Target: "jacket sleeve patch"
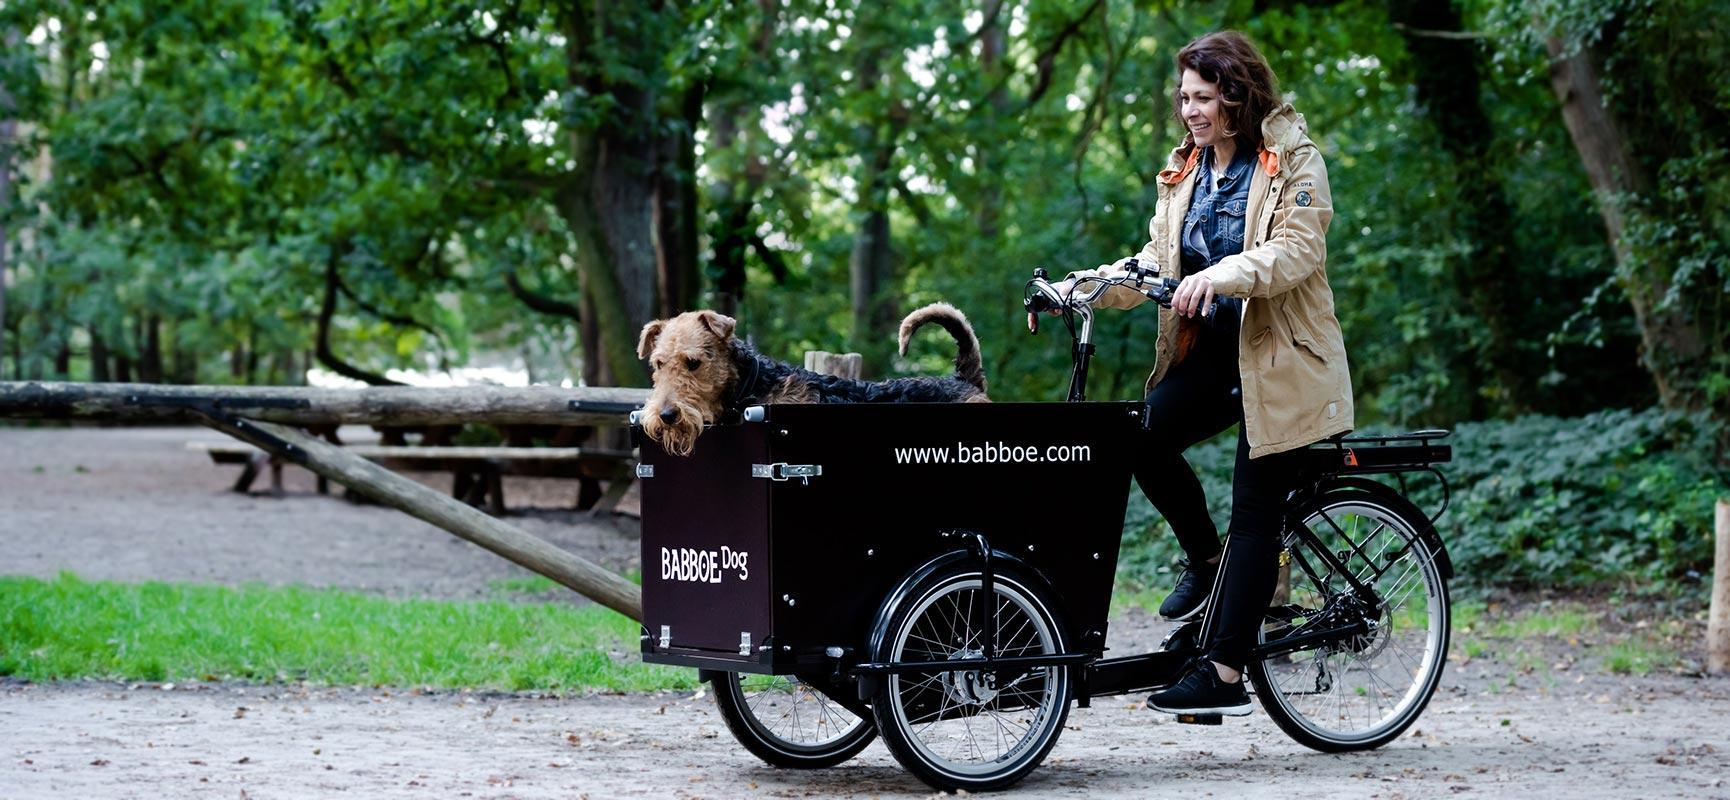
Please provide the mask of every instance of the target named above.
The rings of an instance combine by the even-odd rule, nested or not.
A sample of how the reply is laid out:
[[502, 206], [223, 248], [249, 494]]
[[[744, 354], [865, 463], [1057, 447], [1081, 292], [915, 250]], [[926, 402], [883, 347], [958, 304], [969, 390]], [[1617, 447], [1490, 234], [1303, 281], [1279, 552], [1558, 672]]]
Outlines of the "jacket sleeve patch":
[[1296, 204], [1301, 207], [1306, 207], [1310, 206], [1312, 201], [1311, 194], [1307, 191], [1299, 191], [1296, 197]]

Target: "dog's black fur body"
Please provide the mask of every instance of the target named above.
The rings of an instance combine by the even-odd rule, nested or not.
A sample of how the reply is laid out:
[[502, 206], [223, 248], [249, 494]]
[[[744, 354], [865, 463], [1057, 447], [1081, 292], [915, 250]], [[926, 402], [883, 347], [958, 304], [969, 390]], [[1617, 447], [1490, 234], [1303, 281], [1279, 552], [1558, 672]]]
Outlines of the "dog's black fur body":
[[956, 377], [910, 377], [876, 381], [857, 380], [818, 373], [778, 361], [760, 353], [742, 340], [732, 339], [729, 343], [729, 354], [739, 377], [729, 394], [726, 404], [729, 411], [737, 412], [748, 406], [774, 402], [787, 396], [790, 388], [802, 383], [808, 390], [806, 402], [833, 403], [939, 402], [958, 402], [983, 393], [983, 387]]

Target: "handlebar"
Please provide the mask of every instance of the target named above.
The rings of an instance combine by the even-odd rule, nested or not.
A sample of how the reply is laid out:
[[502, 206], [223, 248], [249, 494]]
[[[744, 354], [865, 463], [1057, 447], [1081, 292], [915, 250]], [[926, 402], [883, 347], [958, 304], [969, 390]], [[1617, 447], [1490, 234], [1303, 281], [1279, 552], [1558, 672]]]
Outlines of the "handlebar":
[[[1113, 286], [1126, 285], [1162, 306], [1169, 308], [1180, 281], [1168, 278], [1160, 278], [1154, 269], [1141, 266], [1135, 258], [1129, 258], [1123, 273], [1111, 276], [1093, 276], [1079, 279], [1067, 298], [1060, 295], [1048, 280], [1048, 274], [1044, 268], [1035, 269], [1034, 278], [1027, 283], [1024, 292], [1024, 309], [1033, 314], [1037, 327], [1037, 315], [1054, 310], [1061, 310], [1068, 314], [1085, 310], [1090, 312], [1093, 303]], [[1218, 298], [1203, 313], [1204, 317], [1211, 318], [1218, 308]]]

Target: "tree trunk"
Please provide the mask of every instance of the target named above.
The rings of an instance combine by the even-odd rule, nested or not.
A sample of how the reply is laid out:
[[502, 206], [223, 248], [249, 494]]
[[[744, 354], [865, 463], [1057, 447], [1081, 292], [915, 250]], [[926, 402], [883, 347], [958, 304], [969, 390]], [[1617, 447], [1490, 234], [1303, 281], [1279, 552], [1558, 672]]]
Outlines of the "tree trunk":
[[658, 253], [679, 249], [658, 246], [655, 216], [657, 139], [656, 85], [640, 85], [612, 77], [619, 62], [638, 67], [640, 76], [657, 76], [657, 26], [670, 24], [663, 10], [635, 4], [569, 7], [564, 15], [568, 80], [595, 97], [609, 95], [614, 99], [607, 118], [588, 128], [566, 129], [573, 169], [554, 200], [576, 243], [575, 258], [583, 291], [585, 372], [615, 385], [646, 386], [648, 374], [635, 354], [638, 333], [661, 307], [657, 299]]
[[348, 246], [344, 243], [332, 245], [327, 256], [325, 288], [320, 312], [317, 319], [315, 352], [319, 363], [342, 376], [376, 386], [403, 385], [378, 373], [365, 370], [348, 363], [337, 356], [330, 345], [330, 329], [336, 306], [340, 280], [337, 270], [343, 250]]
[[171, 382], [178, 384], [194, 384], [198, 383], [197, 370], [197, 351], [188, 346], [177, 332], [173, 338], [172, 354], [171, 361], [172, 367]]
[[[12, 157], [12, 143], [14, 138], [15, 122], [11, 117], [15, 107], [14, 99], [4, 83], [0, 83], [0, 362], [4, 361], [6, 350], [6, 311], [7, 261], [10, 232], [5, 222], [4, 209], [10, 208]], [[5, 52], [14, 52], [19, 38], [17, 32], [8, 28], [0, 38], [3, 42]]]
[[1707, 641], [1708, 674], [1730, 674], [1730, 500], [1720, 499], [1715, 503], [1715, 554], [1709, 611]]
[[890, 292], [893, 257], [887, 202], [889, 186], [893, 177], [892, 168], [893, 142], [876, 143], [867, 153], [864, 171], [859, 182], [860, 206], [855, 215], [858, 221], [850, 262], [850, 280], [853, 320], [853, 340], [855, 348], [867, 354], [867, 372], [873, 376], [881, 376], [886, 373], [887, 360], [882, 347], [872, 347], [869, 343], [885, 341], [895, 321], [895, 306]]
[[106, 341], [94, 327], [89, 330], [90, 340], [90, 347], [89, 356], [92, 382], [109, 382], [111, 378], [109, 367], [110, 356]]
[[[982, 75], [993, 87], [982, 112], [987, 122], [985, 130], [995, 136], [999, 123], [1010, 111], [1006, 82], [998, 80], [1003, 70], [1002, 59], [1006, 49], [1006, 26], [1002, 20], [1003, 0], [989, 0], [984, 11], [984, 22], [979, 33], [980, 45], [979, 59]], [[977, 150], [975, 174], [981, 176], [976, 217], [980, 245], [988, 251], [997, 246], [998, 226], [1002, 203], [1002, 183], [990, 160], [994, 148], [984, 147]]]
[[60, 380], [70, 380], [71, 349], [69, 339], [69, 334], [62, 336], [54, 359], [54, 371]]
[[1476, 47], [1470, 40], [1438, 36], [1434, 33], [1463, 30], [1461, 19], [1451, 0], [1389, 0], [1389, 17], [1404, 30], [1406, 47], [1413, 60], [1417, 96], [1462, 179], [1453, 188], [1458, 194], [1453, 204], [1463, 228], [1458, 233], [1469, 248], [1464, 257], [1460, 283], [1487, 333], [1478, 350], [1501, 392], [1499, 411], [1517, 413], [1531, 409], [1535, 370], [1525, 363], [1518, 346], [1522, 336], [1515, 323], [1523, 313], [1513, 226], [1515, 218], [1499, 181], [1486, 178], [1479, 167], [1493, 156], [1493, 128], [1480, 100], [1481, 88]]
[[1551, 86], [1559, 101], [1564, 122], [1596, 194], [1601, 218], [1618, 265], [1617, 276], [1634, 312], [1641, 338], [1641, 361], [1654, 380], [1662, 404], [1669, 409], [1685, 408], [1690, 402], [1678, 385], [1674, 364], [1699, 357], [1704, 349], [1700, 331], [1681, 312], [1660, 312], [1654, 307], [1669, 290], [1669, 282], [1662, 270], [1634, 263], [1623, 236], [1627, 223], [1624, 197], [1646, 195], [1652, 190], [1653, 180], [1634, 157], [1622, 125], [1607, 107], [1600, 83], [1602, 51], [1588, 46], [1569, 56], [1563, 41], [1551, 36], [1546, 43], [1551, 60], [1550, 71]]
[[[724, 90], [708, 115], [711, 153], [727, 152], [739, 147], [745, 154], [742, 174], [720, 176], [714, 181], [712, 195], [715, 201], [718, 224], [711, 237], [715, 254], [712, 264], [717, 277], [713, 292], [713, 308], [722, 314], [737, 316], [744, 297], [746, 282], [746, 259], [754, 244], [756, 232], [751, 222], [758, 192], [765, 179], [765, 164], [752, 153], [752, 139], [760, 130], [759, 121], [762, 105], [744, 83], [732, 83]], [[772, 70], [774, 34], [779, 12], [779, 0], [758, 0], [759, 21], [755, 41], [758, 71]]]
[[661, 136], [653, 205], [656, 249], [656, 272], [660, 287], [659, 318], [668, 318], [694, 308], [701, 288], [697, 259], [699, 215], [696, 180], [695, 134], [702, 122], [704, 89], [701, 83], [687, 87], [681, 101], [682, 126]]
[[[891, 108], [888, 120], [868, 119], [857, 125], [856, 134], [863, 167], [858, 182], [858, 205], [854, 212], [855, 234], [850, 260], [850, 283], [853, 349], [866, 354], [865, 370], [869, 376], [883, 376], [888, 364], [884, 349], [874, 345], [894, 335], [895, 307], [890, 291], [893, 269], [893, 255], [888, 207], [889, 191], [896, 178], [893, 166], [898, 126], [893, 119], [895, 112]], [[861, 53], [856, 92], [868, 96], [876, 92], [883, 78], [880, 62], [881, 53], [873, 49]]]
[[142, 344], [142, 352], [138, 366], [139, 380], [144, 383], [163, 383], [163, 365], [161, 353], [160, 319], [153, 315], [148, 315], [140, 321], [139, 340]]
[[249, 325], [246, 341], [244, 347], [246, 358], [243, 366], [242, 383], [249, 385], [254, 384], [260, 359], [257, 341], [258, 336], [257, 327]]
[[[746, 280], [746, 258], [750, 248], [750, 219], [757, 184], [748, 177], [744, 180], [723, 179], [716, 181], [713, 192], [717, 208], [718, 224], [712, 235], [714, 254], [713, 266], [717, 274], [713, 295], [713, 309], [719, 313], [736, 317], [744, 295]], [[742, 137], [737, 117], [746, 112], [740, 104], [731, 104], [710, 115], [710, 134], [714, 149], [720, 152], [731, 150]]]

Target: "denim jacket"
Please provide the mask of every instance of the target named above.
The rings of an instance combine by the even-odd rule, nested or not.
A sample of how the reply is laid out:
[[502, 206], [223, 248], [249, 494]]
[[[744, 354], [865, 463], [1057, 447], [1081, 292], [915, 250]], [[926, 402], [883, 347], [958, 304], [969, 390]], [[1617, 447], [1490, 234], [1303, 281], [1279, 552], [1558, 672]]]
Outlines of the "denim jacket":
[[[1213, 187], [1212, 174], [1215, 150], [1207, 146], [1200, 155], [1196, 188], [1183, 223], [1180, 252], [1181, 274], [1187, 277], [1242, 251], [1246, 229], [1245, 216], [1248, 200], [1252, 160], [1247, 152], [1237, 152], [1219, 180], [1217, 190]], [[1239, 298], [1219, 297], [1219, 310], [1206, 327], [1236, 333], [1242, 303]]]

